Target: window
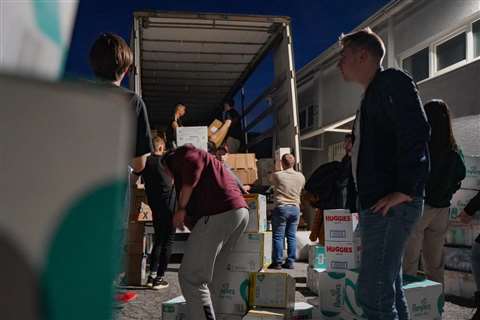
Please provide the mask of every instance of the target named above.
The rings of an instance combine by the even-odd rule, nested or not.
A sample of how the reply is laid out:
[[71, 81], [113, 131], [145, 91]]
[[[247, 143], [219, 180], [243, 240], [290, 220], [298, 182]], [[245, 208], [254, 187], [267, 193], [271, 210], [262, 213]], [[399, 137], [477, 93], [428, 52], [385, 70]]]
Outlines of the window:
[[301, 112], [300, 110], [299, 118], [300, 126], [300, 130], [302, 130], [306, 128], [306, 122], [307, 124], [306, 119], [307, 121], [306, 116], [306, 110], [302, 110]]
[[440, 44], [436, 47], [437, 65], [437, 71], [444, 69], [450, 66], [462, 61], [466, 59], [466, 33], [462, 33]]
[[474, 57], [480, 57], [480, 19], [472, 24], [472, 28], [474, 47]]
[[429, 77], [429, 49], [428, 47], [408, 57], [402, 61], [402, 68], [412, 76], [415, 82], [418, 82], [425, 79]]

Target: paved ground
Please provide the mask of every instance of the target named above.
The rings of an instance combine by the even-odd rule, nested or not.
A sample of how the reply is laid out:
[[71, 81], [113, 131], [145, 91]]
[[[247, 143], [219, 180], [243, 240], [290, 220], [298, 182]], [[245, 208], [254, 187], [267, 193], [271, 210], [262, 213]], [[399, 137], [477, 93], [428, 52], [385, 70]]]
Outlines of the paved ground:
[[[170, 284], [168, 289], [161, 291], [155, 291], [150, 289], [135, 287], [126, 287], [127, 289], [138, 293], [138, 298], [134, 301], [129, 303], [121, 309], [117, 309], [118, 320], [139, 319], [145, 320], [150, 319], [161, 319], [161, 306], [162, 302], [181, 295], [177, 275], [179, 264], [171, 264], [166, 276]], [[307, 264], [303, 263], [296, 263], [296, 269], [288, 272], [297, 279], [297, 284], [296, 301], [307, 301], [315, 297], [306, 287], [306, 272]], [[446, 302], [444, 315], [443, 319], [448, 320], [459, 320], [470, 319], [473, 313], [473, 309], [455, 304], [451, 302]]]

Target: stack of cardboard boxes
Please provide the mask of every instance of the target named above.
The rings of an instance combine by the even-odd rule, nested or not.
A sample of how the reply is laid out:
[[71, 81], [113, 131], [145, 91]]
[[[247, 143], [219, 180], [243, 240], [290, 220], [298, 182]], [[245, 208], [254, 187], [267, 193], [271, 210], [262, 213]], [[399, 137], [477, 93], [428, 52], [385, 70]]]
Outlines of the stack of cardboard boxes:
[[146, 240], [144, 234], [144, 224], [141, 222], [137, 222], [133, 221], [128, 223], [127, 237], [125, 254], [125, 260], [126, 264], [125, 269], [125, 276], [126, 284], [129, 285], [139, 286], [144, 284], [146, 280]]
[[[358, 302], [359, 300], [357, 285], [358, 275], [358, 268], [360, 264], [360, 239], [358, 231], [358, 214], [342, 210], [326, 210], [324, 215], [326, 246], [312, 245], [309, 249], [309, 266], [307, 274], [307, 287], [319, 296], [316, 300], [315, 304], [322, 319], [350, 320], [355, 319], [366, 319], [363, 311]], [[442, 288], [441, 284], [419, 278], [404, 276], [404, 289], [412, 319], [440, 319], [443, 308]]]
[[474, 280], [471, 272], [470, 251], [475, 239], [480, 234], [480, 215], [476, 214], [472, 224], [466, 225], [460, 222], [458, 216], [468, 203], [480, 190], [480, 157], [465, 156], [466, 173], [466, 177], [462, 182], [461, 189], [456, 192], [453, 197], [450, 209], [450, 223], [446, 239], [445, 251], [446, 255], [445, 288], [445, 294], [468, 298], [472, 298], [476, 290]]
[[253, 184], [257, 181], [258, 177], [256, 158], [254, 153], [246, 153], [244, 154], [229, 154], [226, 160], [227, 164], [244, 185], [248, 185]]

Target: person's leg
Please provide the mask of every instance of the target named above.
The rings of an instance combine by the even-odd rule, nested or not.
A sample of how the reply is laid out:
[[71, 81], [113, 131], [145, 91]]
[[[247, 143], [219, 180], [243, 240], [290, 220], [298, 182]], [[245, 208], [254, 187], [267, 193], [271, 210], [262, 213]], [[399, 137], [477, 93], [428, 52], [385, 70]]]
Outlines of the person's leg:
[[414, 227], [407, 241], [404, 257], [403, 264], [403, 272], [409, 275], [416, 276], [418, 271], [419, 264], [423, 243], [425, 230], [431, 222], [432, 216], [431, 212], [429, 212], [428, 206], [425, 206], [423, 214], [417, 222]]
[[448, 227], [449, 219], [449, 208], [430, 208], [429, 210], [434, 217], [425, 231], [425, 235], [423, 245], [424, 270], [428, 279], [444, 284], [444, 255], [443, 248]]
[[215, 319], [215, 313], [212, 305], [212, 301], [209, 286], [212, 282], [215, 262], [217, 257], [221, 252], [224, 245], [231, 239], [233, 234], [238, 235], [236, 231], [240, 228], [244, 230], [248, 222], [248, 209], [236, 209], [217, 215], [201, 218], [194, 227], [187, 242], [182, 264], [179, 273], [179, 283], [187, 303], [188, 320], [194, 320]]
[[278, 207], [274, 209], [272, 216], [272, 265], [281, 265], [283, 261], [283, 256], [285, 233], [286, 223], [286, 219], [284, 207]]
[[150, 255], [150, 274], [147, 283], [148, 287], [153, 285], [153, 280], [158, 276], [157, 271], [159, 267], [159, 259], [161, 252], [162, 234], [162, 230], [159, 211], [157, 207], [153, 205], [150, 205], [152, 212], [152, 217], [154, 230], [153, 241], [153, 246]]
[[413, 227], [421, 214], [423, 204], [421, 199], [414, 199], [411, 203], [402, 204], [390, 209], [385, 217], [378, 213], [374, 213], [370, 210], [362, 210], [360, 214], [360, 220], [362, 248], [360, 272], [358, 280], [359, 300], [368, 319], [373, 320], [381, 319], [390, 320], [398, 319], [399, 315], [408, 320], [408, 311], [405, 317], [405, 311], [407, 307], [402, 288], [397, 288], [400, 274], [405, 245]]
[[288, 252], [287, 259], [285, 266], [288, 267], [293, 266], [296, 259], [296, 233], [299, 221], [300, 212], [300, 208], [296, 206], [287, 206], [288, 214], [286, 222], [286, 227], [287, 249], [287, 254]]
[[173, 237], [175, 233], [175, 228], [173, 227], [172, 220], [173, 217], [172, 214], [167, 214], [163, 219], [162, 217], [161, 230], [161, 250], [159, 258], [158, 268], [157, 275], [159, 277], [164, 277], [166, 269], [167, 269], [169, 261], [171, 254], [171, 250], [173, 241]]

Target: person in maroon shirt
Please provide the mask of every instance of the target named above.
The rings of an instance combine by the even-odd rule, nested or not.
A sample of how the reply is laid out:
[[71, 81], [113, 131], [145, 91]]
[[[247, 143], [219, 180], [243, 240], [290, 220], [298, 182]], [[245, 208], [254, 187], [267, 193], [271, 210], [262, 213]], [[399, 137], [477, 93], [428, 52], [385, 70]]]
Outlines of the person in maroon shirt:
[[214, 289], [219, 278], [214, 275], [225, 271], [228, 257], [237, 240], [247, 227], [249, 216], [248, 208], [235, 179], [215, 156], [187, 144], [170, 152], [163, 157], [162, 161], [169, 174], [173, 177], [178, 199], [178, 206], [173, 218], [173, 224], [178, 228], [183, 228], [187, 217], [193, 220], [194, 226], [187, 242], [186, 247], [179, 274], [179, 281], [181, 289], [187, 303], [187, 318], [193, 320], [202, 319], [216, 319], [212, 301], [215, 297], [210, 291], [209, 287]]

